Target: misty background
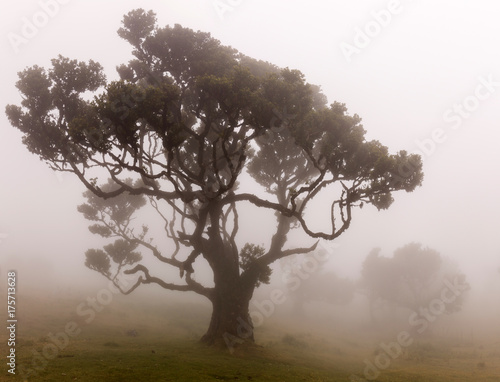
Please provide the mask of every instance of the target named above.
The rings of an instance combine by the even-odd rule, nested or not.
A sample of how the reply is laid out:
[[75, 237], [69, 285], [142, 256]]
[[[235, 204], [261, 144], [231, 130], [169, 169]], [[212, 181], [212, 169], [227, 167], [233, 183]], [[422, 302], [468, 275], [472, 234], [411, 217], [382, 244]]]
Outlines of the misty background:
[[[69, 174], [55, 173], [28, 151], [21, 142], [21, 133], [9, 125], [3, 110], [6, 104], [19, 104], [20, 97], [15, 86], [18, 72], [33, 64], [48, 68], [51, 59], [60, 55], [79, 60], [94, 60], [102, 64], [109, 81], [118, 78], [114, 67], [131, 59], [129, 44], [117, 36], [123, 15], [137, 7], [156, 11], [159, 25], [176, 24], [203, 31], [249, 56], [303, 72], [309, 83], [320, 85], [329, 102], [339, 101], [347, 105], [350, 114], [359, 114], [367, 131], [367, 139], [378, 139], [392, 151], [404, 150], [423, 154], [425, 176], [423, 185], [410, 194], [395, 193], [395, 203], [385, 212], [368, 207], [356, 212], [350, 229], [331, 245], [323, 244], [333, 252], [326, 267], [347, 278], [358, 279], [363, 261], [372, 248], [381, 247], [383, 253], [390, 256], [394, 250], [410, 242], [419, 242], [456, 261], [469, 280], [477, 307], [488, 306], [500, 311], [500, 245], [497, 238], [500, 212], [500, 153], [498, 149], [500, 112], [500, 26], [498, 19], [500, 4], [492, 0], [401, 1], [385, 26], [381, 26], [358, 52], [346, 57], [341, 44], [354, 46], [359, 30], [364, 31], [392, 1], [271, 1], [256, 0], [228, 1], [96, 1], [65, 1], [46, 24], [16, 50], [9, 40], [9, 33], [21, 35], [25, 17], [31, 22], [45, 1], [10, 2], [0, 15], [1, 70], [0, 157], [2, 186], [0, 190], [0, 262], [3, 280], [6, 270], [18, 270], [18, 287], [21, 291], [29, 285], [38, 286], [100, 289], [107, 282], [102, 276], [84, 267], [84, 251], [104, 243], [88, 231], [87, 223], [75, 207], [83, 202], [83, 185]], [[489, 79], [491, 90], [459, 124], [444, 116], [457, 116], [456, 105], [476, 96], [478, 86]], [[439, 142], [430, 142], [436, 129], [440, 131]], [[279, 280], [279, 265], [275, 265], [274, 277]]]

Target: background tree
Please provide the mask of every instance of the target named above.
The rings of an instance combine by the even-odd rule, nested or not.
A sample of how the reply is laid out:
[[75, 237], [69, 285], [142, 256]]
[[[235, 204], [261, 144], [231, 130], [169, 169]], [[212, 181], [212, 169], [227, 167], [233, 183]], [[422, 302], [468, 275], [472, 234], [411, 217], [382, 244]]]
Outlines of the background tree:
[[298, 315], [305, 316], [305, 304], [313, 302], [321, 302], [336, 305], [346, 305], [350, 303], [354, 297], [356, 289], [356, 285], [351, 279], [339, 277], [334, 271], [323, 269], [326, 263], [322, 262], [314, 262], [317, 266], [312, 273], [306, 266], [305, 260], [302, 262], [297, 259], [288, 258], [288, 261], [281, 263], [285, 271], [284, 278], [286, 288], [292, 302], [294, 311]]
[[[363, 263], [362, 276], [360, 283], [367, 295], [370, 306], [370, 317], [374, 323], [374, 311], [380, 303], [386, 302], [415, 311], [422, 307], [427, 307], [432, 300], [441, 296], [441, 291], [446, 287], [445, 280], [452, 282], [455, 278], [459, 278], [461, 284], [466, 284], [465, 277], [456, 264], [444, 258], [435, 250], [425, 247], [418, 243], [410, 243], [396, 250], [391, 258], [380, 256], [380, 249], [373, 249]], [[465, 294], [461, 294], [455, 298], [453, 302], [445, 304], [447, 314], [460, 311], [464, 302]]]
[[[211, 301], [213, 309], [210, 325], [202, 340], [211, 344], [223, 341], [229, 344], [254, 339], [248, 306], [257, 283], [268, 281], [270, 263], [289, 255], [307, 253], [315, 248], [315, 242], [304, 248], [286, 247], [289, 230], [296, 228], [315, 239], [333, 240], [349, 228], [354, 208], [369, 203], [380, 209], [388, 208], [393, 201], [392, 192], [399, 190], [411, 191], [422, 182], [421, 158], [402, 151], [392, 155], [379, 141], [367, 141], [358, 115], [349, 116], [344, 105], [337, 103], [327, 106], [317, 86], [308, 85], [300, 71], [279, 68], [247, 57], [203, 33], [177, 26], [157, 27], [155, 13], [138, 9], [126, 15], [118, 34], [132, 45], [133, 60], [117, 68], [121, 80], [107, 83], [101, 65], [92, 61], [86, 63], [62, 57], [55, 58], [48, 70], [35, 66], [20, 72], [17, 87], [24, 98], [20, 106], [10, 105], [5, 109], [10, 122], [22, 132], [25, 146], [55, 170], [73, 172], [90, 192], [86, 193], [87, 201], [79, 210], [93, 223], [90, 230], [105, 237], [118, 239], [112, 246], [87, 251], [85, 264], [119, 285], [124, 274], [137, 275], [136, 283], [122, 292], [129, 293], [142, 284], [155, 283], [167, 289], [200, 293]], [[276, 213], [277, 225], [266, 245], [246, 244], [239, 230], [241, 204]], [[171, 242], [170, 251], [163, 249], [150, 233], [151, 226], [136, 224], [145, 200], [163, 221], [165, 235]], [[307, 209], [323, 189], [327, 198], [330, 226], [320, 231], [312, 227]], [[157, 275], [142, 259], [147, 252], [158, 261], [179, 271], [179, 279], [168, 282]], [[213, 285], [204, 285], [195, 279], [195, 268], [207, 263], [213, 274]], [[253, 178], [256, 183], [239, 191], [241, 177], [249, 184]]]

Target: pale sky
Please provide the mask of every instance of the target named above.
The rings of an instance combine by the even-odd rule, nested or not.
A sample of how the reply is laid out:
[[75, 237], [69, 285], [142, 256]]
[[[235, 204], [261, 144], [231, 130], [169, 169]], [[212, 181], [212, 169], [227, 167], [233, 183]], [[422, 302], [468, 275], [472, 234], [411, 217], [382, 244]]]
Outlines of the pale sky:
[[[320, 85], [330, 102], [345, 102], [350, 112], [361, 115], [368, 139], [378, 139], [392, 151], [403, 150], [423, 153], [425, 179], [422, 187], [410, 194], [395, 194], [396, 201], [388, 211], [378, 212], [371, 207], [357, 213], [349, 231], [341, 239], [331, 266], [353, 276], [371, 247], [380, 246], [386, 254], [411, 241], [417, 241], [459, 261], [463, 270], [473, 271], [477, 278], [492, 274], [500, 265], [500, 245], [496, 237], [500, 212], [500, 152], [497, 148], [500, 136], [500, 2], [493, 0], [388, 1], [346, 0], [327, 1], [199, 0], [158, 1], [114, 0], [24, 0], [7, 4], [0, 17], [1, 80], [0, 151], [2, 187], [0, 191], [0, 262], [16, 268], [18, 262], [37, 256], [84, 274], [84, 252], [92, 243], [93, 237], [86, 229], [87, 223], [75, 208], [82, 200], [82, 186], [69, 175], [56, 175], [22, 146], [20, 133], [9, 125], [4, 113], [4, 105], [21, 101], [14, 85], [18, 72], [31, 65], [49, 66], [50, 60], [60, 54], [82, 60], [94, 59], [104, 66], [109, 79], [117, 78], [114, 67], [131, 59], [129, 45], [115, 34], [124, 14], [135, 8], [153, 9], [157, 14], [159, 25], [176, 24], [211, 33], [216, 38], [250, 56], [302, 71], [310, 83]], [[28, 23], [39, 24], [36, 31]]]

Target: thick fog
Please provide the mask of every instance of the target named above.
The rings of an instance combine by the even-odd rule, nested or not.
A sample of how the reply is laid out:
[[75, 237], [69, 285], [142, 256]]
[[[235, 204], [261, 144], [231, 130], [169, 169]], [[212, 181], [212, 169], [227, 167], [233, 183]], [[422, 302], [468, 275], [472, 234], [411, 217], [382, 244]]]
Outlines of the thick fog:
[[[500, 26], [498, 19], [500, 4], [495, 0], [391, 1], [265, 1], [261, 0], [179, 1], [56, 1], [58, 6], [45, 11], [42, 5], [54, 1], [9, 2], [1, 13], [2, 89], [0, 97], [0, 155], [2, 186], [0, 190], [0, 261], [3, 281], [7, 270], [17, 270], [19, 290], [71, 288], [76, 293], [93, 293], [108, 282], [102, 276], [84, 266], [86, 249], [102, 245], [104, 241], [87, 231], [88, 223], [75, 208], [84, 201], [82, 184], [70, 173], [56, 173], [27, 150], [18, 131], [10, 125], [3, 111], [6, 104], [19, 104], [21, 98], [15, 87], [18, 72], [31, 65], [49, 67], [51, 59], [60, 55], [81, 60], [93, 59], [104, 66], [108, 80], [118, 79], [115, 67], [130, 60], [130, 45], [116, 35], [123, 15], [135, 8], [153, 9], [157, 14], [159, 25], [176, 24], [203, 31], [249, 56], [303, 72], [309, 83], [320, 85], [329, 102], [339, 101], [346, 104], [348, 111], [361, 117], [369, 139], [379, 140], [393, 153], [402, 150], [420, 154], [424, 161], [424, 182], [415, 192], [394, 192], [395, 203], [386, 211], [377, 211], [372, 205], [356, 211], [350, 229], [332, 243], [321, 241], [320, 249], [330, 253], [328, 259], [314, 275], [331, 272], [340, 279], [352, 282], [356, 290], [350, 303], [307, 302], [305, 315], [309, 317], [325, 315], [349, 323], [349, 313], [361, 321], [368, 321], [367, 304], [359, 286], [363, 262], [373, 248], [380, 248], [382, 256], [391, 258], [395, 250], [413, 242], [432, 249], [458, 266], [470, 285], [469, 297], [464, 303], [462, 320], [487, 319], [473, 314], [488, 307], [492, 321], [500, 310], [500, 246], [497, 233], [500, 213], [500, 151], [498, 145], [500, 134]], [[286, 288], [286, 262], [274, 263], [271, 284], [258, 290], [254, 298], [264, 300], [272, 288]], [[242, 232], [256, 242], [266, 242], [268, 218], [255, 215], [254, 222], [243, 223]], [[295, 240], [310, 246], [315, 242], [304, 235]], [[160, 288], [146, 287], [157, 295], [162, 297]], [[317, 220], [325, 219], [318, 204]], [[26, 23], [41, 25], [33, 31]]]

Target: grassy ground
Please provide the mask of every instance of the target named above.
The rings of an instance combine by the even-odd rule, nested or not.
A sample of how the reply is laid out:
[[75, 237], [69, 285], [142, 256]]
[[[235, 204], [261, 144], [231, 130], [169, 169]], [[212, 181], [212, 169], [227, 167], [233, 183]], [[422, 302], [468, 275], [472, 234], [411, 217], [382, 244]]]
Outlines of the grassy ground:
[[[84, 299], [60, 299], [46, 300], [26, 296], [18, 299], [24, 302], [20, 305], [16, 347], [17, 375], [11, 376], [6, 365], [0, 373], [0, 380], [55, 381], [108, 381], [112, 382], [173, 381], [362, 381], [366, 360], [374, 364], [380, 352], [379, 341], [370, 335], [319, 331], [311, 327], [306, 331], [276, 320], [267, 322], [256, 330], [257, 347], [239, 349], [232, 355], [225, 349], [217, 350], [200, 345], [197, 341], [208, 323], [210, 310], [194, 304], [176, 303], [160, 307], [144, 303], [133, 303], [125, 298], [116, 301], [95, 314], [95, 318], [88, 323], [76, 313], [76, 308]], [[377, 381], [441, 381], [500, 381], [500, 345], [492, 341], [483, 343], [454, 343], [416, 339], [414, 343], [394, 359], [378, 357], [379, 361], [389, 360], [389, 365], [377, 377]], [[74, 322], [71, 333], [78, 329], [79, 333], [65, 342], [63, 333], [68, 322]], [[136, 330], [137, 336], [126, 335], [129, 330]], [[8, 337], [2, 332], [1, 341], [5, 344]], [[8, 355], [5, 345], [2, 352]], [[59, 349], [54, 343], [59, 340]], [[59, 333], [57, 340], [52, 336]], [[20, 373], [24, 369], [24, 378]]]

